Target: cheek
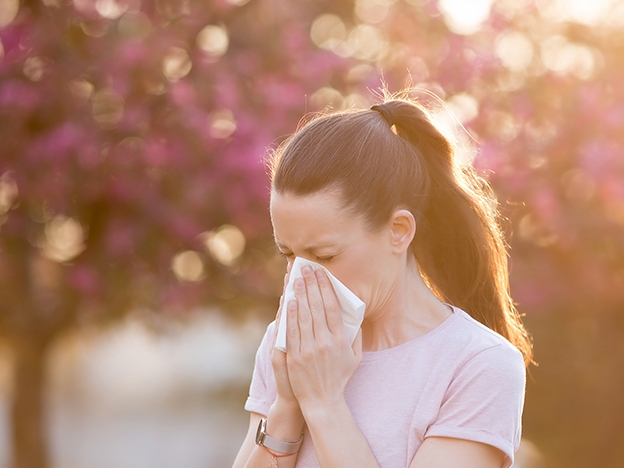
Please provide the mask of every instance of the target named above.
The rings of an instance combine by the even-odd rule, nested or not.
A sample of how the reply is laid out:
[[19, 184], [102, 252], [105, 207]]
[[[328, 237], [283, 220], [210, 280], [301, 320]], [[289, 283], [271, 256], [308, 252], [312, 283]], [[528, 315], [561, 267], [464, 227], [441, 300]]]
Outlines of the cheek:
[[364, 281], [360, 271], [359, 262], [353, 262], [352, 259], [348, 259], [342, 258], [342, 259], [334, 261], [324, 265], [336, 278], [359, 297], [361, 292]]
[[336, 263], [335, 267], [329, 266], [330, 271], [348, 288], [361, 299], [368, 304], [373, 296], [378, 284], [379, 274], [378, 266], [373, 263], [370, 258], [351, 262], [345, 262], [341, 264]]

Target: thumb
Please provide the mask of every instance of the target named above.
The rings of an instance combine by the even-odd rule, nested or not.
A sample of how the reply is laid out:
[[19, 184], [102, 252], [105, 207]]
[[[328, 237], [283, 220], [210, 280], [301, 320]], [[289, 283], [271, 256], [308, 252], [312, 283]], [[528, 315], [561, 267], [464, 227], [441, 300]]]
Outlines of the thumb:
[[352, 348], [354, 355], [359, 359], [357, 360], [361, 359], [362, 355], [362, 332], [361, 328], [359, 328], [353, 343]]

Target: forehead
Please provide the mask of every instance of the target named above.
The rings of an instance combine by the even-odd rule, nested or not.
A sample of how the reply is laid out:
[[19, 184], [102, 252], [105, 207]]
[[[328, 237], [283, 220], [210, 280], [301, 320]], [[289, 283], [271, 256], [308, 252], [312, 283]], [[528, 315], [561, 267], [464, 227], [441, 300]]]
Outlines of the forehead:
[[289, 193], [279, 193], [274, 191], [271, 196], [271, 217], [276, 241], [278, 245], [293, 249], [333, 243], [353, 237], [359, 231], [364, 229], [364, 221], [361, 216], [356, 215], [344, 207], [343, 200], [341, 194], [333, 189], [302, 196]]

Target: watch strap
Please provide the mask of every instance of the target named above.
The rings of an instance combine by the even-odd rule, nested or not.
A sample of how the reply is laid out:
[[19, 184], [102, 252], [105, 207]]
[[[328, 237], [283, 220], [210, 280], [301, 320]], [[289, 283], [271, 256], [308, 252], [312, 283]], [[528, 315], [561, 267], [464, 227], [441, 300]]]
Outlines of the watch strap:
[[280, 440], [272, 437], [266, 433], [267, 418], [262, 418], [259, 423], [256, 435], [256, 444], [267, 448], [270, 450], [279, 454], [290, 455], [296, 453], [299, 449], [302, 443], [303, 435], [299, 440], [295, 441]]

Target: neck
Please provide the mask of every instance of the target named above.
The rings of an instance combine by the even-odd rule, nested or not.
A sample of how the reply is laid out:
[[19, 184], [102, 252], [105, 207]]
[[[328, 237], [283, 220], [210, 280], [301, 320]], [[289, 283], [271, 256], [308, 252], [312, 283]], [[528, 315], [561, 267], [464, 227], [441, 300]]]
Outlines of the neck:
[[390, 348], [411, 340], [427, 333], [435, 328], [451, 315], [451, 310], [435, 296], [425, 283], [415, 263], [410, 260], [405, 268], [390, 284], [384, 296], [374, 308], [367, 312], [362, 325], [363, 351], [373, 351]]

